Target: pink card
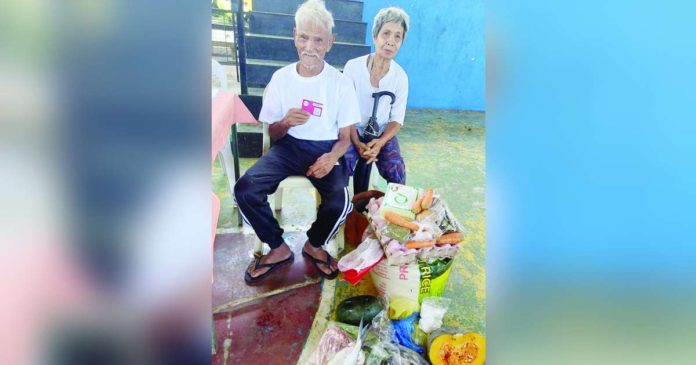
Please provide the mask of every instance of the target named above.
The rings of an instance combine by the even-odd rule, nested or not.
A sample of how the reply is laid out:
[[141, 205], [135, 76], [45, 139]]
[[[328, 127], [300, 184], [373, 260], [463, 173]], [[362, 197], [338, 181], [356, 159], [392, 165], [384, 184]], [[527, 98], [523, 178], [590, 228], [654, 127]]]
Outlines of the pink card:
[[323, 104], [309, 100], [305, 99], [303, 99], [302, 104], [302, 110], [306, 111], [312, 115], [317, 117], [321, 117], [323, 109]]

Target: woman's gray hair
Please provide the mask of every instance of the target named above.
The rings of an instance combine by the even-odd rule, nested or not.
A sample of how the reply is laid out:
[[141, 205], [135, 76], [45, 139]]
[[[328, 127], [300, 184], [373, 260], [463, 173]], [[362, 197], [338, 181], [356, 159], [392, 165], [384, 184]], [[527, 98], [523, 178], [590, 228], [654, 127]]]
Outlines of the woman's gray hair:
[[404, 39], [409, 27], [409, 17], [407, 13], [402, 9], [397, 7], [388, 7], [380, 10], [377, 14], [374, 19], [372, 32], [373, 38], [377, 38], [378, 35], [382, 27], [385, 23], [394, 22], [398, 23], [403, 27], [404, 33]]
[[299, 6], [295, 14], [295, 25], [298, 29], [302, 23], [309, 22], [314, 24], [323, 26], [331, 34], [334, 26], [334, 20], [332, 15], [325, 7], [324, 1], [320, 0], [308, 0]]

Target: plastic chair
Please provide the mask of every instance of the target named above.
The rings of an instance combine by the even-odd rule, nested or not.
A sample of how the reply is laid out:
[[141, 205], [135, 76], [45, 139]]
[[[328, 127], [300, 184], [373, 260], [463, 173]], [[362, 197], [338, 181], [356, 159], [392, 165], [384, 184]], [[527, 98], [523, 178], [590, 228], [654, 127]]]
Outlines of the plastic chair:
[[[224, 172], [228, 179], [228, 186], [230, 194], [233, 194], [234, 190], [234, 185], [237, 179], [237, 177], [234, 168], [234, 161], [231, 146], [231, 142], [228, 137], [228, 142], [224, 144], [222, 148], [218, 153]], [[212, 72], [212, 76], [220, 81], [220, 91], [228, 91], [228, 83], [227, 76], [223, 68], [216, 60], [212, 60], [211, 70]], [[218, 90], [212, 89], [213, 97], [217, 94]]]
[[[281, 182], [276, 192], [269, 197], [269, 201], [273, 201], [273, 206], [275, 211], [282, 211], [282, 203], [283, 193], [285, 190], [298, 188], [305, 189], [313, 189], [315, 200], [315, 206], [318, 207], [322, 201], [319, 192], [314, 187], [311, 182], [306, 176], [300, 175], [290, 176]], [[262, 154], [266, 154], [270, 148], [271, 144], [268, 124], [264, 124], [263, 131]]]

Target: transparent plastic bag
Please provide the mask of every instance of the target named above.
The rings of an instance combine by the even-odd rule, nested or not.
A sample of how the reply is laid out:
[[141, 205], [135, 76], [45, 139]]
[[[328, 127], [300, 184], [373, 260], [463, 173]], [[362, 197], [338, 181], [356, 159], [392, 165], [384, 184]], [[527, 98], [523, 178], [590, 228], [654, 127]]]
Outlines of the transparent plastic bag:
[[[418, 353], [395, 342], [395, 336], [393, 323], [388, 314], [388, 310], [383, 310], [373, 319], [365, 340], [363, 344], [363, 349], [366, 355], [365, 360], [365, 365], [428, 365], [429, 363]], [[387, 296], [378, 297], [385, 308], [389, 308], [390, 304], [393, 300]]]
[[428, 361], [415, 351], [394, 343], [381, 341], [374, 343], [368, 345], [369, 351], [366, 356], [365, 365], [429, 365]]
[[418, 241], [436, 239], [441, 236], [443, 232], [440, 228], [435, 222], [429, 221], [419, 222], [420, 229], [417, 231], [412, 233], [408, 239], [411, 240]]
[[[388, 316], [387, 311], [381, 311], [373, 320], [367, 339], [363, 346], [366, 353], [365, 365], [427, 365], [428, 363], [423, 357], [416, 352], [400, 345], [394, 342], [394, 330], [392, 322]], [[382, 297], [384, 304], [388, 306], [389, 302], [387, 298]]]
[[425, 297], [422, 302], [420, 312], [421, 317], [418, 326], [424, 332], [428, 334], [435, 330], [439, 329], [442, 325], [443, 318], [448, 309], [451, 299], [442, 297]]
[[464, 232], [448, 210], [445, 203], [438, 199], [434, 202], [432, 210], [433, 210], [437, 213], [435, 222], [438, 226], [442, 232], [442, 234], [445, 234], [453, 232]]
[[328, 365], [330, 360], [339, 352], [343, 349], [348, 347], [356, 342], [348, 333], [333, 322], [329, 322], [325, 331], [320, 340], [315, 351], [310, 359], [310, 363], [316, 365]]
[[367, 333], [366, 328], [361, 320], [356, 340], [348, 346], [343, 348], [332, 357], [328, 364], [329, 365], [364, 365], [365, 361], [365, 356], [362, 347], [364, 341]]
[[412, 334], [414, 327], [414, 323], [418, 320], [417, 303], [416, 301], [416, 311], [411, 311], [411, 313], [408, 317], [398, 320], [394, 320], [390, 319], [389, 313], [391, 306], [393, 303], [398, 305], [399, 300], [408, 299], [396, 297], [398, 298], [393, 299], [383, 295], [380, 299], [384, 305], [385, 310], [381, 311], [378, 315], [373, 318], [372, 322], [371, 331], [375, 334], [377, 339], [381, 342], [392, 342], [396, 344], [410, 343], [413, 341], [406, 341], [404, 336], [409, 337], [411, 332]]
[[416, 218], [419, 223], [423, 223], [438, 224], [444, 217], [446, 208], [444, 202], [437, 197], [433, 197], [433, 202], [430, 208], [419, 213]]
[[[375, 335], [378, 340], [383, 341], [390, 342], [393, 337], [393, 330], [390, 318], [389, 319], [387, 310], [382, 310], [378, 315], [373, 318], [370, 330]], [[379, 297], [385, 305], [386, 304], [385, 308], [388, 308], [389, 300], [383, 297]]]

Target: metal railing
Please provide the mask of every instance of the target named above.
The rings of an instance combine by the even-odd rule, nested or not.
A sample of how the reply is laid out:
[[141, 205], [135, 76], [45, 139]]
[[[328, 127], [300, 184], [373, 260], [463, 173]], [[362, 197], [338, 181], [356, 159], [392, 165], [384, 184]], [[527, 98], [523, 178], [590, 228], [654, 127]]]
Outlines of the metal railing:
[[[212, 7], [212, 19], [211, 24], [212, 30], [221, 30], [223, 33], [223, 41], [211, 40], [212, 56], [222, 64], [233, 65], [237, 68], [236, 77], [241, 86], [241, 93], [245, 95], [248, 91], [246, 76], [246, 60], [245, 33], [248, 26], [248, 15], [243, 11], [243, 1], [236, 1], [230, 10]], [[226, 51], [222, 54], [215, 54], [215, 47], [224, 47]], [[233, 35], [233, 41], [230, 42], [228, 37], [230, 31]]]

